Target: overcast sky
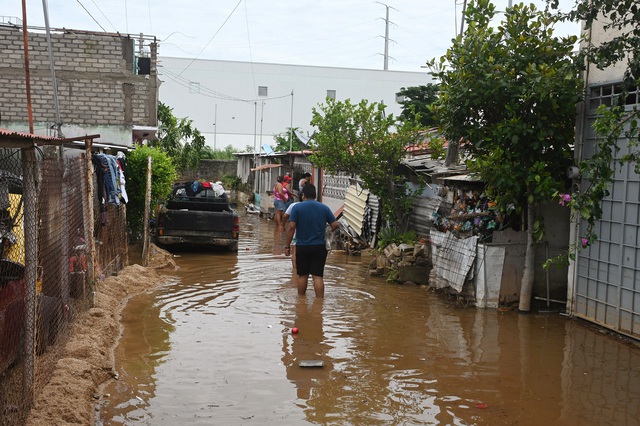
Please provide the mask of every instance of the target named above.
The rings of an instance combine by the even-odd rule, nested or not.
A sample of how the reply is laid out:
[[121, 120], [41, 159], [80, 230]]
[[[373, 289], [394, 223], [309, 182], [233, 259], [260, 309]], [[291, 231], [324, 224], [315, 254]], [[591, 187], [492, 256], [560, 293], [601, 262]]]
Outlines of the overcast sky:
[[[293, 0], [51, 0], [47, 3], [50, 27], [149, 35], [156, 36], [160, 42], [160, 56], [373, 69], [383, 69], [385, 45], [385, 18], [388, 5], [389, 17], [388, 69], [401, 71], [425, 71], [420, 68], [426, 61], [443, 55], [460, 28], [460, 17], [463, 0], [445, 0], [387, 0], [379, 2], [368, 0], [327, 0], [323, 1]], [[45, 27], [43, 1], [27, 0], [27, 25]], [[0, 20], [6, 22], [8, 17], [22, 19], [22, 2], [18, 0], [0, 0]], [[579, 27], [573, 23], [558, 27], [558, 35], [577, 34]], [[499, 10], [507, 7], [509, 0], [497, 0], [493, 2]], [[559, 0], [565, 10], [573, 5], [573, 0]], [[539, 8], [544, 5], [544, 0], [532, 0]]]

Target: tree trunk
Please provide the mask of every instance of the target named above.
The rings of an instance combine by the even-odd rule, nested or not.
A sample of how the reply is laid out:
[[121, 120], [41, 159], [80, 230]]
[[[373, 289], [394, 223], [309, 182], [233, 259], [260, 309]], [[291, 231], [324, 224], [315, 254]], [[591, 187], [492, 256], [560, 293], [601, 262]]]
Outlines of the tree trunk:
[[534, 228], [534, 207], [532, 204], [528, 204], [527, 211], [527, 244], [526, 249], [524, 270], [521, 282], [519, 305], [519, 310], [526, 312], [530, 311], [530, 307], [532, 294], [532, 289], [534, 281], [535, 251], [533, 232]]
[[459, 161], [459, 143], [456, 141], [449, 141], [446, 154], [445, 161], [445, 166], [448, 167], [453, 165], [457, 165]]

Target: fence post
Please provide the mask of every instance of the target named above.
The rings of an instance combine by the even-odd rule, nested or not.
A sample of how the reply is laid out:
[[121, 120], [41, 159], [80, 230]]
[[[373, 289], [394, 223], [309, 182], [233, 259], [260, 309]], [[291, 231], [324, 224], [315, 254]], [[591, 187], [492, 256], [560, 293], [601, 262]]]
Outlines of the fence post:
[[24, 345], [24, 396], [25, 406], [31, 406], [34, 398], [35, 358], [35, 347], [36, 337], [35, 316], [37, 307], [36, 298], [36, 286], [38, 259], [37, 252], [38, 243], [37, 239], [38, 235], [37, 227], [36, 172], [37, 168], [35, 150], [35, 146], [22, 149], [22, 164], [24, 176], [23, 183], [23, 216], [25, 256], [25, 267], [24, 278], [27, 286], [24, 319], [25, 334]]
[[148, 157], [147, 176], [146, 192], [145, 199], [145, 204], [143, 222], [143, 247], [142, 256], [143, 266], [148, 266], [149, 248], [149, 216], [151, 193], [152, 160], [151, 156]]
[[83, 217], [85, 241], [87, 246], [88, 252], [86, 277], [86, 281], [89, 286], [91, 306], [95, 306], [95, 273], [96, 251], [94, 233], [94, 205], [93, 203], [96, 198], [94, 191], [93, 180], [92, 145], [93, 140], [89, 138], [85, 140], [85, 163], [86, 175], [82, 182], [84, 186], [83, 209]]

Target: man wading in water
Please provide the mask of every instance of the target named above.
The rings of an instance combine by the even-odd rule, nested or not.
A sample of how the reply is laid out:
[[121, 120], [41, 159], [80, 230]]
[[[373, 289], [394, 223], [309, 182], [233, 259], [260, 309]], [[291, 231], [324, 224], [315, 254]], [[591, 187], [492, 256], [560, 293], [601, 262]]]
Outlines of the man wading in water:
[[309, 274], [312, 278], [316, 297], [324, 298], [324, 283], [323, 276], [327, 253], [325, 242], [325, 225], [329, 224], [333, 232], [339, 225], [329, 207], [316, 200], [316, 187], [309, 183], [302, 188], [301, 201], [292, 209], [289, 224], [285, 248], [285, 255], [290, 256], [291, 244], [294, 234], [296, 235], [296, 258], [298, 295], [305, 295], [308, 283]]

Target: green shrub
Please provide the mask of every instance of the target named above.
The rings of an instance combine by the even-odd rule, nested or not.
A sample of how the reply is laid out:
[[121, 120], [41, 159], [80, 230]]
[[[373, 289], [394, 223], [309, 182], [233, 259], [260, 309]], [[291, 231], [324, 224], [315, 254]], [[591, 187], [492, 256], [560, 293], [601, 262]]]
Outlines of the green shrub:
[[177, 177], [176, 168], [171, 158], [161, 150], [142, 145], [127, 154], [126, 159], [127, 164], [126, 183], [126, 188], [129, 200], [127, 204], [127, 221], [130, 242], [136, 242], [141, 239], [143, 231], [143, 224], [146, 190], [148, 156], [152, 159], [150, 215], [153, 216], [157, 206], [163, 202], [171, 192]]
[[411, 230], [409, 231], [401, 232], [398, 228], [392, 227], [381, 228], [381, 229], [378, 235], [378, 242], [377, 247], [382, 250], [389, 245], [393, 243], [398, 245], [406, 243], [407, 244], [412, 244], [416, 242], [418, 238], [415, 232]]
[[233, 190], [237, 191], [241, 190], [241, 189], [243, 185], [241, 180], [238, 176], [231, 174], [225, 174], [221, 179], [222, 184], [225, 189], [229, 190]]

